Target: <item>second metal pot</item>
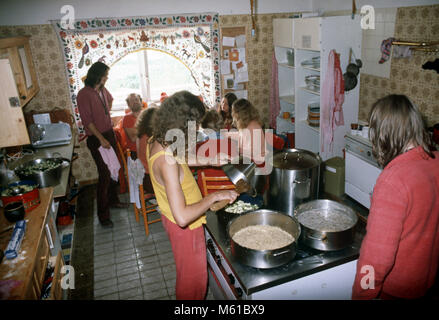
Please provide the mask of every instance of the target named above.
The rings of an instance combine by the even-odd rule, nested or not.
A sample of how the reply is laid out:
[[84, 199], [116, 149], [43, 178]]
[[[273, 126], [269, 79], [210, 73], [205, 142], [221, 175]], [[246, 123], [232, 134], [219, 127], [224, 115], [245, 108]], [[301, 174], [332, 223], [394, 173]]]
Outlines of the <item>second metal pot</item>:
[[[296, 219], [277, 211], [261, 209], [240, 216], [232, 220], [228, 226], [228, 233], [230, 238], [231, 250], [231, 255], [243, 264], [257, 268], [266, 269], [278, 267], [293, 260], [296, 254], [297, 244], [301, 231], [300, 226]], [[256, 250], [247, 248], [240, 245], [233, 240], [233, 236], [240, 230], [246, 227], [256, 225], [268, 225], [278, 227], [287, 232], [295, 239], [291, 244], [274, 250]]]
[[292, 216], [294, 215], [294, 208], [300, 204], [318, 198], [319, 189], [321, 158], [317, 155], [307, 150], [295, 149], [284, 149], [273, 156], [273, 169], [269, 177], [269, 189], [267, 195], [267, 207], [271, 209], [280, 211]]
[[348, 217], [352, 221], [351, 225], [339, 231], [330, 232], [322, 229], [316, 229], [305, 226], [304, 224], [299, 222], [302, 230], [300, 238], [300, 241], [306, 245], [313, 248], [324, 251], [329, 251], [340, 250], [345, 248], [353, 243], [355, 234], [355, 227], [358, 221], [358, 218], [356, 214], [351, 208], [332, 200], [318, 199], [320, 200], [315, 200], [299, 205], [295, 210], [295, 218], [299, 221], [301, 215], [305, 215], [314, 210], [318, 210], [322, 212], [322, 214], [329, 213], [335, 211]]

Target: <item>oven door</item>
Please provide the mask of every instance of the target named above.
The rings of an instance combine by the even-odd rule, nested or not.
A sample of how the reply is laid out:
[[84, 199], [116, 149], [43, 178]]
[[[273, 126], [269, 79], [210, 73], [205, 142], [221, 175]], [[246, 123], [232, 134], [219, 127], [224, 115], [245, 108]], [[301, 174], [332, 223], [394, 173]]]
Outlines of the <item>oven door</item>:
[[345, 193], [369, 209], [374, 186], [378, 177], [382, 171], [381, 169], [371, 164], [353, 153], [346, 150], [345, 169]]
[[206, 237], [207, 257], [209, 281], [209, 287], [216, 300], [233, 300], [244, 299], [243, 291], [230, 268], [218, 249], [207, 231], [206, 232]]

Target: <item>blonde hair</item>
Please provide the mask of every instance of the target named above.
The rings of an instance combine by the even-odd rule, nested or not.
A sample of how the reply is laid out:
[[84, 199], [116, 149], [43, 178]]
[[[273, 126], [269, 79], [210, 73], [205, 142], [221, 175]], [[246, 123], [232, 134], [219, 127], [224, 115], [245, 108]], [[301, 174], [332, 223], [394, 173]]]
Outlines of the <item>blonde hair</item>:
[[251, 121], [257, 121], [262, 128], [263, 124], [258, 111], [247, 99], [238, 99], [233, 103], [232, 108], [232, 115], [235, 121], [236, 118], [236, 125], [238, 129], [243, 129], [247, 127]]

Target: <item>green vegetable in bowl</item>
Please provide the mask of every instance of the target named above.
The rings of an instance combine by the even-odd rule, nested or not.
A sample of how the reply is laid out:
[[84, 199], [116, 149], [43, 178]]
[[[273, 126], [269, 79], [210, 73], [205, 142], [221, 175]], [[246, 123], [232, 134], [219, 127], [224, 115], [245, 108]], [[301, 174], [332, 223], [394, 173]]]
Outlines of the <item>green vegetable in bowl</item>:
[[29, 185], [23, 184], [25, 185], [18, 185], [9, 187], [6, 189], [2, 191], [1, 196], [5, 197], [8, 196], [13, 196], [26, 193], [32, 191], [35, 187], [35, 185]]
[[20, 175], [31, 175], [36, 173], [45, 172], [56, 168], [60, 166], [62, 164], [54, 160], [49, 159], [40, 163], [35, 163], [19, 170]]

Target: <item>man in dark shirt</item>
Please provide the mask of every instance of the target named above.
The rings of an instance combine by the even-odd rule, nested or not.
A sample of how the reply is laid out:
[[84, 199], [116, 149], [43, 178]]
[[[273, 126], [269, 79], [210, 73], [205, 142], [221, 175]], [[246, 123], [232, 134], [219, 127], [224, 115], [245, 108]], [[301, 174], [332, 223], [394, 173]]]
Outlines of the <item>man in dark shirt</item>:
[[113, 97], [104, 86], [108, 78], [109, 67], [102, 62], [96, 62], [89, 68], [85, 82], [85, 87], [78, 92], [77, 101], [80, 115], [87, 137], [87, 145], [95, 162], [98, 172], [97, 201], [97, 212], [101, 225], [105, 227], [112, 227], [113, 223], [110, 219], [110, 207], [127, 207], [127, 205], [120, 203], [117, 191], [117, 183], [111, 179], [111, 174], [99, 151], [100, 146], [106, 149], [112, 148], [116, 150], [116, 142], [112, 126], [110, 112], [112, 105]]

